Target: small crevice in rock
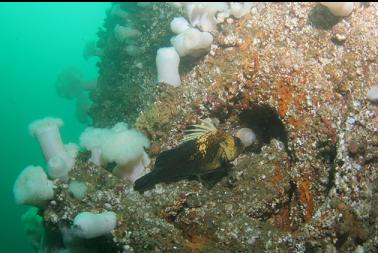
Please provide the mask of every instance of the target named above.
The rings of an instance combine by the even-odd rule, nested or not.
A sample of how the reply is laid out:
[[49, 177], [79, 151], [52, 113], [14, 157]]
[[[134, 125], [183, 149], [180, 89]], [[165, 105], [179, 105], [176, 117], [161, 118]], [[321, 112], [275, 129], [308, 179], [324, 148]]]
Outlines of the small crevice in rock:
[[263, 144], [269, 144], [272, 138], [277, 139], [284, 143], [285, 147], [287, 153], [291, 156], [290, 152], [291, 152], [288, 148], [288, 139], [287, 132], [285, 128], [284, 124], [281, 120], [276, 110], [268, 105], [252, 104], [248, 110], [244, 111], [240, 114], [239, 119], [241, 126], [251, 128], [255, 133], [260, 144], [260, 149]]
[[330, 141], [321, 141], [317, 143], [317, 147], [319, 151], [318, 154], [317, 158], [323, 160], [328, 163], [329, 167], [328, 178], [327, 189], [327, 193], [333, 187], [335, 182], [336, 165], [335, 158], [336, 160], [337, 150], [336, 145], [334, 144]]
[[320, 4], [317, 4], [310, 12], [308, 18], [310, 24], [314, 27], [318, 29], [329, 30], [341, 20], [341, 18], [333, 15], [328, 9], [328, 8]]

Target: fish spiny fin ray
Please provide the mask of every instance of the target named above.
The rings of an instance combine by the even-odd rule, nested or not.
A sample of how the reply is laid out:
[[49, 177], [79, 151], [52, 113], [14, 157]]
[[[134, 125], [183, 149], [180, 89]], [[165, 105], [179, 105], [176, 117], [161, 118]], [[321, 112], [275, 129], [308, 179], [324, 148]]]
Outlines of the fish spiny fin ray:
[[206, 134], [217, 131], [217, 129], [210, 119], [208, 118], [204, 120], [203, 119], [199, 120], [203, 123], [193, 125], [194, 128], [193, 129], [189, 129], [184, 131], [185, 133], [183, 140], [183, 142], [189, 141], [197, 139]]

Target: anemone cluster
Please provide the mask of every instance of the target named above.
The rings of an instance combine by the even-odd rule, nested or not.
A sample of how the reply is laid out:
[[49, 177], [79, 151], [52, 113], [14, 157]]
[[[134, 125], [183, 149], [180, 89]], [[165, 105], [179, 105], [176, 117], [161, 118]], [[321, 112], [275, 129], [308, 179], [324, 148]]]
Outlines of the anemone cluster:
[[68, 67], [60, 72], [55, 83], [56, 90], [58, 95], [63, 98], [69, 100], [76, 99], [76, 117], [81, 123], [86, 124], [90, 124], [91, 121], [88, 115], [88, 112], [92, 102], [89, 97], [88, 92], [92, 91], [96, 88], [97, 84], [97, 80], [84, 81], [82, 76], [82, 72], [78, 68], [74, 67]]
[[[79, 152], [79, 146], [73, 143], [63, 144], [59, 129], [64, 124], [60, 118], [44, 118], [33, 122], [29, 126], [30, 134], [38, 140], [47, 165], [46, 171], [40, 166], [28, 166], [20, 173], [14, 185], [14, 196], [17, 204], [21, 204], [34, 206], [30, 211], [26, 223], [30, 226], [38, 227], [42, 225], [38, 213], [31, 210], [44, 210], [49, 205], [56, 195], [57, 184], [67, 184], [67, 189], [75, 199], [81, 200], [86, 196], [88, 188], [85, 182], [78, 181], [70, 177], [70, 173], [75, 167], [75, 161]], [[132, 183], [144, 174], [149, 162], [149, 158], [145, 150], [150, 144], [148, 138], [136, 130], [128, 128], [127, 124], [120, 122], [110, 129], [102, 129], [89, 127], [80, 135], [80, 143], [81, 147], [91, 152], [88, 162], [96, 166], [106, 167], [108, 163], [115, 163], [112, 173], [119, 177]], [[71, 226], [63, 226], [60, 230], [61, 234], [65, 239], [64, 248], [71, 252], [81, 252], [86, 249], [72, 242], [82, 239], [89, 239], [108, 234], [116, 227], [117, 219], [115, 212], [108, 212], [96, 213], [83, 211], [76, 215]], [[50, 252], [49, 248], [57, 246], [43, 238], [48, 236], [49, 232], [43, 228], [30, 234], [30, 238], [40, 238], [38, 242], [33, 242], [39, 250], [46, 250]]]
[[172, 47], [164, 48], [160, 48], [157, 53], [156, 61], [158, 76], [158, 82], [163, 82], [176, 87], [181, 84], [179, 69], [180, 57], [190, 56], [193, 57], [199, 57], [209, 52], [213, 41], [213, 36], [210, 32], [217, 30], [217, 24], [224, 22], [227, 17], [232, 16], [236, 18], [240, 18], [248, 13], [253, 6], [253, 3], [227, 3], [223, 2], [213, 3], [172, 3], [178, 8], [183, 9], [190, 22], [190, 24], [185, 17], [175, 17], [170, 24], [171, 31], [176, 35], [170, 39]]

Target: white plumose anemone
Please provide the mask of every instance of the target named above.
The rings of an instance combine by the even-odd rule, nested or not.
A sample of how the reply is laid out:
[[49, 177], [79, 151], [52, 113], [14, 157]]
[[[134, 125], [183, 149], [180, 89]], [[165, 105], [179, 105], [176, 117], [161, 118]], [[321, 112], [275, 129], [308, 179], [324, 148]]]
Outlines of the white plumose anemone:
[[81, 212], [75, 217], [73, 222], [72, 233], [78, 237], [82, 238], [89, 239], [108, 234], [116, 227], [117, 221], [116, 213], [112, 212], [95, 213], [89, 212]]
[[111, 131], [109, 129], [105, 129], [89, 127], [85, 129], [85, 130], [80, 136], [80, 145], [91, 151], [91, 156], [89, 161], [99, 166], [102, 165], [101, 154], [102, 151], [101, 148], [106, 139], [111, 135]]
[[354, 2], [321, 2], [321, 4], [327, 7], [333, 15], [338, 16], [348, 16], [353, 10], [354, 6]]
[[69, 184], [69, 190], [75, 198], [80, 200], [84, 198], [86, 193], [88, 189], [86, 183], [77, 181], [71, 181]]
[[240, 139], [244, 146], [245, 147], [247, 147], [253, 144], [256, 140], [256, 135], [253, 131], [252, 129], [248, 128], [242, 128], [237, 131], [236, 136], [237, 137]]
[[128, 124], [124, 122], [120, 122], [116, 123], [111, 129], [111, 132], [114, 133], [119, 133], [125, 131], [129, 129]]
[[115, 37], [118, 41], [122, 43], [128, 41], [126, 40], [131, 40], [136, 38], [136, 37], [140, 35], [140, 33], [137, 29], [129, 27], [122, 26], [118, 24], [114, 27], [114, 33]]
[[54, 156], [48, 161], [47, 166], [47, 172], [50, 178], [54, 179], [58, 178], [66, 182], [67, 180], [68, 182], [68, 174], [69, 170], [68, 170], [66, 165], [62, 158], [58, 156]]
[[64, 98], [67, 99], [72, 99], [77, 97], [82, 91], [83, 87], [82, 88], [83, 82], [82, 77], [83, 75], [79, 68], [73, 67], [68, 67], [62, 71], [58, 74], [57, 79], [55, 83], [56, 90], [59, 96]]
[[242, 3], [240, 2], [232, 2], [228, 5], [230, 5], [230, 14], [234, 16], [234, 17], [239, 19], [240, 18], [244, 16], [249, 13], [254, 4], [255, 3], [247, 2]]
[[367, 99], [373, 103], [377, 103], [378, 105], [378, 86], [374, 86], [368, 91], [367, 95]]
[[75, 143], [66, 143], [68, 144], [64, 144], [64, 146], [68, 154], [74, 159], [76, 159], [77, 155], [79, 151], [79, 146]]
[[40, 208], [44, 208], [47, 204], [49, 200], [53, 198], [54, 194], [52, 181], [48, 180], [47, 176], [44, 171], [42, 167], [36, 166], [28, 166], [22, 171], [16, 180], [14, 187], [14, 196], [17, 204], [22, 204], [35, 206]]
[[236, 18], [240, 18], [248, 14], [255, 3], [245, 2], [229, 2], [231, 3], [223, 2], [176, 2], [171, 4], [178, 8], [182, 8], [189, 20], [191, 25], [198, 28], [202, 31], [213, 31], [217, 30], [217, 24], [224, 22], [226, 17], [232, 15]]
[[144, 150], [144, 149], [149, 147], [150, 143], [147, 137], [146, 137], [141, 133], [132, 129], [128, 129], [123, 131], [113, 132], [107, 140], [103, 143], [102, 148], [102, 158], [104, 161], [109, 163], [114, 162], [118, 165], [113, 169], [113, 173], [132, 182], [133, 182], [141, 176], [144, 171], [144, 168], [148, 165], [149, 161], [148, 157]]
[[136, 160], [142, 156], [144, 151], [144, 148], [148, 148], [150, 144], [148, 139], [141, 133], [135, 130], [131, 129], [129, 130], [123, 131], [116, 134], [112, 134], [104, 143], [102, 147], [103, 150], [102, 155], [106, 162], [115, 162], [118, 164], [122, 165], [132, 161]]
[[189, 28], [190, 28], [189, 22], [183, 17], [176, 17], [171, 21], [170, 25], [171, 31], [176, 34], [179, 34], [184, 32]]
[[149, 139], [135, 129], [129, 129], [127, 123], [119, 122], [110, 129], [104, 129], [89, 127], [80, 135], [80, 145], [91, 151], [91, 156], [90, 161], [98, 165], [105, 165], [113, 162], [117, 164], [113, 170], [113, 174], [133, 182], [143, 175], [145, 169], [149, 164], [150, 160], [144, 149], [150, 146]]
[[177, 87], [181, 85], [181, 81], [179, 73], [179, 68], [180, 58], [174, 47], [167, 47], [165, 48], [161, 48], [157, 51], [156, 62], [157, 69], [158, 75], [158, 82], [162, 82], [166, 83], [175, 87]]
[[116, 3], [118, 4], [114, 4], [109, 10], [109, 14], [112, 16], [115, 16], [126, 20], [129, 16], [129, 14], [121, 8], [120, 4]]
[[63, 121], [58, 118], [45, 118], [32, 122], [29, 126], [29, 130], [32, 136], [36, 137], [39, 143], [45, 158], [46, 162], [55, 157], [59, 157], [61, 159], [61, 163], [65, 163], [60, 166], [64, 166], [67, 172], [71, 170], [74, 164], [74, 159], [67, 151], [62, 141], [59, 129], [63, 125]]
[[215, 31], [217, 28], [217, 23], [215, 15], [220, 12], [227, 12], [229, 8], [228, 7], [227, 3], [223, 2], [194, 2], [190, 3], [183, 3], [184, 8], [192, 26], [198, 27], [202, 31]]
[[179, 55], [180, 57], [190, 55], [196, 57], [200, 56], [210, 51], [210, 47], [213, 41], [213, 37], [210, 33], [206, 32], [202, 32], [195, 28], [189, 28], [180, 34], [171, 38], [171, 43], [174, 47]]
[[133, 183], [139, 178], [144, 175], [145, 168], [149, 165], [150, 161], [149, 157], [148, 157], [147, 153], [143, 152], [142, 156], [137, 159], [133, 161], [131, 161], [123, 166], [118, 166], [114, 169], [113, 173], [118, 176], [126, 179]]

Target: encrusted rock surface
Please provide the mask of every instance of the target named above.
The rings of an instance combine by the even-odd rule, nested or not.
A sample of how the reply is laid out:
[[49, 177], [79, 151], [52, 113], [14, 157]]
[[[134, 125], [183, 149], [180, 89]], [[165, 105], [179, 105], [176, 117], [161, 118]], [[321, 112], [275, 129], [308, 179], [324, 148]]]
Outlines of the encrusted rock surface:
[[[58, 194], [44, 214], [45, 221], [52, 229], [62, 223], [69, 224], [78, 212], [111, 210], [117, 213], [118, 224], [109, 243], [119, 252], [334, 252], [378, 251], [378, 107], [367, 100], [367, 93], [378, 81], [378, 5], [374, 2], [359, 5], [349, 17], [334, 18], [326, 8], [315, 3], [295, 3], [257, 4], [248, 15], [239, 20], [233, 19], [220, 25], [210, 53], [200, 59], [181, 59], [182, 86], [176, 88], [161, 86], [155, 88], [154, 49], [168, 45], [169, 34], [156, 35], [157, 30], [169, 29], [168, 20], [150, 29], [142, 26], [137, 28], [149, 35], [142, 41], [152, 41], [143, 57], [138, 58], [146, 68], [138, 69], [128, 60], [124, 66], [120, 45], [116, 46], [108, 33], [117, 21], [106, 21], [108, 30], [99, 35], [106, 54], [100, 65], [100, 89], [94, 94], [95, 102], [91, 112], [96, 126], [110, 126], [119, 121], [134, 122], [135, 115], [142, 110], [134, 125], [147, 134], [153, 143], [149, 152], [152, 157], [167, 149], [174, 147], [181, 141], [184, 129], [206, 117], [217, 118], [220, 122], [219, 127], [233, 133], [238, 127], [250, 127], [257, 132], [258, 143], [235, 160], [228, 174], [212, 187], [195, 180], [185, 180], [168, 185], [160, 184], [153, 190], [141, 194], [132, 190], [132, 185], [113, 176], [106, 169], [89, 164], [83, 153], [70, 176], [76, 180], [88, 183], [89, 190], [84, 200], [76, 200], [68, 194], [66, 184], [58, 182]], [[151, 7], [159, 16], [151, 16], [151, 22], [160, 22], [162, 12], [173, 16], [171, 7], [161, 4]], [[142, 100], [146, 96], [151, 97], [150, 103]], [[135, 91], [134, 84], [140, 84]]]
[[[170, 5], [162, 3], [154, 3], [145, 7], [141, 7], [136, 3], [123, 3], [117, 3], [125, 10], [129, 10], [127, 17], [112, 14], [110, 10], [104, 22], [103, 28], [98, 32], [99, 39], [97, 46], [102, 49], [104, 53], [98, 65], [100, 70], [100, 75], [98, 81], [99, 85], [97, 90], [91, 94], [94, 104], [89, 112], [94, 121], [94, 125], [100, 127], [108, 127], [120, 121], [127, 119], [128, 122], [134, 122], [139, 112], [145, 109], [147, 105], [153, 101], [153, 94], [156, 88], [156, 75], [155, 58], [157, 49], [164, 45], [168, 45], [171, 36], [170, 27], [170, 21], [177, 15], [181, 15], [177, 9]], [[114, 32], [114, 28], [116, 24], [137, 29], [140, 33], [132, 43], [122, 43], [117, 40]], [[130, 55], [126, 49], [128, 45], [133, 45], [137, 47], [133, 52], [137, 55]]]

